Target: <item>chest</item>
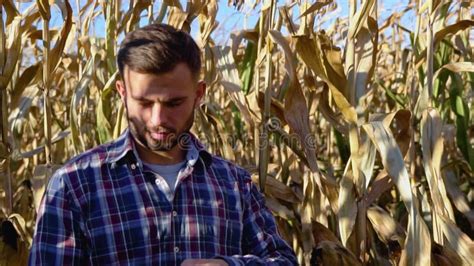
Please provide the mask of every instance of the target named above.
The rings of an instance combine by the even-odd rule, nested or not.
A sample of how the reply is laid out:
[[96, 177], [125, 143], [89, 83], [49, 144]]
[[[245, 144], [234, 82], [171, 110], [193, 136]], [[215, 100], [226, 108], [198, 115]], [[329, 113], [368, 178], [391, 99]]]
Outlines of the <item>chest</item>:
[[102, 173], [102, 177], [94, 185], [95, 193], [89, 194], [89, 201], [86, 228], [92, 255], [99, 262], [110, 262], [112, 258], [119, 261], [134, 259], [141, 260], [134, 262], [147, 263], [142, 259], [149, 259], [153, 262], [167, 262], [169, 258], [211, 257], [217, 255], [228, 255], [240, 253], [243, 226], [242, 221], [242, 202], [237, 183], [219, 175], [214, 172], [194, 171], [184, 178], [179, 180], [171, 201], [157, 183], [157, 177], [147, 172], [143, 173], [138, 169], [120, 168], [111, 170], [106, 168]]

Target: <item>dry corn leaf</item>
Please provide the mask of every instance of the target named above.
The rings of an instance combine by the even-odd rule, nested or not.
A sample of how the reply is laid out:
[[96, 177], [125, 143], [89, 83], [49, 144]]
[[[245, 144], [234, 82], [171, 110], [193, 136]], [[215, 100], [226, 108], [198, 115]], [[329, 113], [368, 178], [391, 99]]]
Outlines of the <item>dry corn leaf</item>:
[[291, 17], [291, 11], [290, 11], [293, 6], [296, 5], [296, 2], [291, 3], [293, 4], [281, 6], [279, 9], [279, 13], [281, 18], [282, 18], [285, 23], [286, 27], [291, 35], [294, 36], [296, 33], [298, 29], [298, 27], [293, 21]]
[[332, 265], [351, 266], [362, 265], [355, 255], [341, 245], [337, 243], [329, 241], [321, 241], [317, 247], [313, 251], [311, 262], [311, 265]]
[[376, 155], [376, 149], [375, 147], [368, 137], [361, 134], [361, 135], [365, 137], [365, 138], [360, 147], [359, 146], [360, 151], [359, 152], [360, 160], [359, 165], [358, 167], [363, 175], [363, 180], [366, 182], [362, 184], [364, 187], [363, 191], [366, 191], [368, 186], [372, 179], [372, 175], [374, 174], [374, 170]]
[[62, 57], [67, 43], [69, 38], [74, 38], [72, 30], [71, 32], [72, 26], [72, 20], [73, 14], [72, 9], [68, 1], [63, 0], [59, 0], [55, 3], [60, 8], [62, 17], [64, 21], [63, 25], [60, 32], [59, 38], [56, 42], [55, 46], [51, 49], [50, 53], [49, 64], [49, 71], [53, 73], [59, 64]]
[[5, 8], [6, 14], [7, 16], [5, 21], [7, 25], [10, 24], [11, 24], [15, 17], [19, 15], [19, 13], [12, 0], [3, 0], [0, 4], [4, 6], [2, 7]]
[[394, 220], [394, 218], [389, 215], [385, 210], [378, 206], [372, 206], [367, 209], [367, 216], [370, 221], [380, 240], [387, 244], [391, 241], [395, 241], [399, 242], [400, 246], [403, 246], [405, 239], [405, 232], [403, 228], [399, 223]]
[[113, 137], [114, 139], [119, 137], [122, 132], [127, 128], [128, 124], [128, 119], [126, 116], [125, 107], [121, 102], [117, 104], [119, 107], [119, 108], [116, 115], [116, 121], [117, 121], [114, 127], [113, 133]]
[[[319, 172], [315, 151], [316, 151], [315, 141], [310, 131], [309, 122], [309, 115], [304, 95], [298, 82], [295, 82], [293, 86], [290, 87], [285, 97], [285, 111], [284, 113], [285, 119], [292, 131], [298, 135], [300, 142], [304, 149], [308, 162], [310, 168], [312, 172]], [[335, 180], [328, 179], [329, 183], [335, 183]]]
[[[293, 131], [297, 134], [306, 154], [311, 172], [319, 172], [316, 156], [316, 150], [314, 138], [311, 133], [309, 125], [309, 112], [306, 104], [305, 97], [296, 76], [296, 71], [294, 59], [294, 56], [286, 39], [282, 36], [280, 32], [274, 30], [270, 30], [269, 33], [273, 41], [278, 44], [283, 49], [285, 57], [285, 70], [289, 77], [290, 88], [289, 87], [285, 97], [285, 103], [284, 116], [292, 131]], [[335, 180], [328, 180], [332, 183], [335, 183]]]
[[366, 201], [369, 206], [375, 202], [381, 195], [393, 187], [393, 183], [389, 176], [388, 175], [386, 170], [382, 170], [377, 176], [370, 186], [367, 194], [365, 197]]
[[[271, 99], [271, 113], [274, 117], [278, 119], [278, 126], [283, 127], [287, 124], [284, 115], [284, 107], [283, 103], [282, 103], [273, 97]], [[262, 111], [264, 107], [264, 98], [265, 96], [263, 92], [259, 91], [258, 93], [257, 102], [258, 102], [258, 106]], [[272, 122], [274, 121], [273, 119]]]
[[314, 211], [315, 200], [314, 193], [317, 188], [312, 175], [314, 172], [307, 171], [303, 176], [303, 190], [304, 198], [303, 203], [301, 207], [301, 237], [303, 253], [305, 262], [308, 263], [310, 258], [311, 252], [314, 247], [314, 238], [312, 233], [313, 227], [312, 228], [313, 218], [317, 215]]
[[[474, 26], [474, 21], [472, 20], [462, 20], [451, 25], [443, 27], [443, 28], [434, 34], [433, 41], [433, 45], [435, 46], [441, 42], [446, 36], [453, 34], [453, 35], [458, 33], [458, 32]], [[427, 56], [427, 50], [426, 48], [419, 52], [419, 53], [416, 59], [416, 63], [417, 65], [423, 63]]]
[[112, 127], [105, 113], [105, 106], [109, 103], [107, 98], [109, 94], [113, 92], [115, 83], [118, 78], [119, 74], [118, 69], [109, 79], [101, 92], [98, 100], [98, 104], [96, 112], [97, 126], [97, 130], [101, 144], [111, 140], [112, 136]]
[[0, 242], [0, 251], [2, 252], [2, 256], [0, 256], [0, 265], [16, 266], [25, 265], [27, 264], [29, 252], [29, 247], [26, 243], [22, 241], [18, 241], [18, 234], [12, 222], [8, 220], [4, 220], [0, 223], [2, 230], [2, 238]]
[[355, 197], [357, 198], [364, 194], [366, 189], [365, 185], [367, 182], [364, 174], [362, 170], [362, 159], [364, 151], [361, 146], [368, 141], [367, 137], [359, 132], [359, 127], [354, 124], [349, 124], [349, 137], [350, 159], [351, 163], [350, 164], [352, 168], [352, 174], [351, 178], [354, 185], [356, 195]]
[[7, 219], [11, 222], [15, 229], [21, 240], [26, 243], [29, 248], [31, 245], [32, 240], [28, 233], [26, 226], [26, 222], [24, 218], [19, 214], [17, 213], [12, 213]]
[[299, 16], [299, 18], [306, 16], [311, 13], [317, 12], [324, 7], [332, 3], [334, 1], [330, 0], [325, 0], [321, 1], [317, 1], [314, 3]]
[[[286, 220], [290, 220], [295, 219], [295, 216], [292, 210], [289, 209], [289, 208], [282, 204], [277, 200], [271, 197], [266, 197], [265, 203], [268, 208], [276, 215]], [[266, 187], [266, 193], [267, 191], [268, 187], [267, 189]]]
[[[96, 17], [100, 15], [101, 11], [95, 11], [96, 7], [99, 5], [99, 1], [94, 1], [94, 6], [92, 6], [89, 10], [89, 11], [83, 20], [82, 19], [83, 22], [81, 26], [81, 30], [82, 36], [80, 37], [86, 37], [88, 32], [90, 32], [90, 26], [93, 22]], [[123, 31], [123, 27], [125, 27], [127, 23], [122, 23], [124, 24], [119, 25], [119, 27], [117, 30], [118, 32]], [[87, 49], [83, 51], [86, 53], [89, 51]]]
[[[131, 31], [132, 30], [136, 27], [137, 27], [140, 19], [140, 15], [142, 11], [147, 9], [151, 4], [152, 6], [152, 1], [150, 0], [141, 0], [139, 1], [134, 1], [130, 3], [133, 7], [129, 9], [125, 17], [124, 21], [122, 21], [123, 24], [127, 24], [127, 32]], [[174, 15], [171, 19], [172, 14], [170, 12], [169, 17], [170, 21], [174, 20]], [[179, 29], [182, 29], [183, 25], [182, 24], [176, 24], [177, 27], [179, 25]]]
[[80, 103], [86, 92], [89, 88], [89, 85], [92, 79], [92, 76], [98, 66], [100, 62], [98, 54], [95, 54], [87, 63], [87, 64], [84, 68], [83, 73], [80, 80], [77, 84], [71, 101], [70, 114], [70, 123], [71, 135], [74, 149], [77, 154], [85, 150], [85, 146], [83, 140], [80, 136], [81, 134], [79, 121], [81, 117], [78, 112], [79, 110]]
[[430, 265], [431, 244], [430, 235], [427, 227], [422, 219], [419, 211], [411, 188], [409, 175], [405, 167], [404, 160], [392, 134], [382, 123], [375, 121], [362, 126], [377, 148], [382, 159], [382, 163], [396, 185], [400, 194], [400, 197], [403, 201], [409, 214], [408, 222], [407, 235], [400, 263], [404, 265]]
[[374, 7], [375, 1], [373, 0], [369, 0], [363, 2], [362, 6], [358, 11], [352, 18], [350, 22], [350, 25], [348, 35], [349, 40], [355, 39], [357, 35], [358, 35], [360, 31], [367, 23], [370, 14], [370, 10]]
[[15, 16], [11, 23], [8, 25], [6, 35], [7, 33], [7, 38], [4, 44], [2, 39], [2, 45], [6, 46], [2, 49], [0, 51], [6, 55], [6, 58], [0, 58], [0, 74], [1, 72], [0, 81], [0, 87], [3, 88], [6, 86], [11, 79], [14, 71], [16, 67], [22, 52], [20, 28], [21, 22], [21, 16], [17, 15], [19, 16]]
[[[215, 6], [216, 5], [215, 1], [211, 1], [207, 0], [206, 1], [198, 0], [191, 0], [187, 2], [186, 9], [186, 13], [190, 14], [191, 17], [188, 19], [191, 20], [187, 22], [191, 23], [192, 17], [196, 17], [196, 13], [197, 14], [201, 13], [203, 8], [209, 6], [213, 5]], [[207, 18], [210, 19], [212, 19], [212, 17]]]
[[39, 207], [47, 185], [51, 176], [52, 176], [55, 171], [61, 167], [60, 165], [49, 165], [41, 164], [34, 167], [33, 176], [31, 181], [33, 192], [33, 200], [36, 212], [37, 212]]
[[457, 253], [461, 258], [463, 262], [463, 265], [473, 265], [474, 261], [474, 242], [465, 234], [447, 217], [441, 214], [440, 217], [442, 221], [443, 230], [444, 234], [451, 246]]
[[349, 160], [344, 171], [344, 173], [340, 182], [338, 202], [338, 208], [339, 212], [337, 213], [338, 221], [339, 221], [338, 225], [340, 233], [340, 237], [343, 245], [347, 248], [347, 242], [353, 230], [356, 221], [357, 211], [357, 202], [354, 185], [352, 173], [351, 160]]
[[411, 111], [402, 109], [387, 114], [381, 113], [369, 114], [369, 122], [377, 121], [381, 121], [386, 128], [390, 128], [392, 133], [403, 156], [405, 156], [408, 150], [410, 144], [411, 132], [411, 128], [410, 124], [411, 118]]
[[383, 121], [385, 126], [391, 128], [398, 146], [404, 158], [409, 149], [412, 132], [411, 123], [411, 112], [407, 110], [399, 110], [394, 112], [394, 116], [390, 115], [386, 117]]
[[50, 0], [38, 0], [36, 1], [42, 18], [45, 20], [49, 21], [51, 17], [50, 6], [50, 1], [53, 2]]
[[[32, 156], [37, 155], [40, 153], [44, 152], [45, 147], [46, 146], [42, 145], [32, 150], [26, 152], [22, 152], [18, 154], [13, 153], [12, 157], [13, 157], [14, 160], [19, 160], [34, 157]], [[61, 141], [70, 135], [70, 131], [61, 131], [63, 132], [59, 132], [56, 136], [52, 138], [51, 143], [51, 144], [55, 144]]]
[[229, 47], [224, 48], [219, 46], [212, 49], [217, 58], [217, 65], [216, 67], [219, 73], [221, 73], [222, 77], [221, 83], [224, 87], [228, 91], [231, 98], [241, 113], [246, 122], [250, 125], [249, 129], [253, 129], [255, 125], [254, 119], [249, 109], [249, 104], [241, 89], [241, 84], [236, 67], [236, 65], [231, 55]]
[[[324, 61], [325, 68], [327, 72], [328, 79], [331, 80], [332, 84], [341, 91], [342, 94], [346, 97], [349, 95], [348, 90], [347, 78], [344, 72], [344, 68], [342, 60], [342, 52], [339, 48], [335, 47], [331, 44], [329, 45], [322, 45], [322, 51], [325, 56], [323, 57]], [[323, 39], [328, 37], [327, 35], [319, 34], [319, 38]], [[329, 40], [326, 42], [330, 42]]]
[[295, 58], [288, 42], [285, 38], [281, 33], [281, 32], [274, 30], [270, 30], [269, 35], [272, 41], [277, 44], [283, 49], [283, 53], [285, 58], [285, 70], [289, 78], [289, 83], [292, 84], [296, 82], [296, 66]]
[[452, 200], [453, 203], [456, 208], [459, 211], [464, 214], [464, 215], [468, 220], [470, 224], [471, 230], [474, 230], [474, 210], [470, 208], [469, 204], [464, 194], [461, 189], [459, 184], [455, 173], [450, 169], [445, 169], [443, 171], [446, 183], [446, 190]]
[[324, 83], [324, 88], [321, 93], [318, 109], [327, 121], [338, 131], [342, 134], [347, 136], [348, 134], [348, 126], [345, 122], [340, 113], [337, 113], [330, 107], [329, 102], [329, 90], [326, 83], [325, 85]]
[[304, 153], [300, 148], [299, 142], [298, 142], [296, 138], [289, 134], [281, 127], [281, 122], [277, 119], [270, 119], [268, 124], [267, 125], [269, 132], [274, 133], [278, 140], [281, 140], [285, 145], [289, 147], [294, 154], [298, 156], [299, 161], [305, 165], [309, 168], [309, 164], [306, 157]]
[[211, 131], [212, 127], [205, 114], [207, 106], [208, 105], [205, 104], [201, 105], [197, 112], [199, 121], [200, 122], [199, 125], [201, 125], [201, 130], [207, 138], [208, 142], [212, 144], [215, 138], [212, 138], [211, 140], [212, 133]]
[[[265, 186], [266, 188], [265, 192], [270, 195], [274, 198], [291, 203], [301, 203], [301, 199], [291, 188], [280, 181], [274, 177], [270, 175], [267, 175], [266, 182]], [[254, 183], [258, 183], [258, 176], [256, 175], [252, 175], [252, 179]], [[280, 168], [280, 166], [277, 167]]]
[[187, 13], [176, 7], [170, 7], [170, 11], [168, 17], [168, 24], [178, 29], [183, 29], [183, 27], [188, 17], [188, 13]]
[[164, 3], [169, 6], [172, 7], [176, 7], [182, 10], [182, 8], [181, 4], [179, 0], [164, 0]]
[[350, 20], [348, 38], [348, 49], [346, 55], [346, 63], [345, 67], [348, 80], [349, 96], [349, 102], [355, 105], [358, 113], [362, 113], [366, 108], [366, 104], [362, 101], [369, 91], [368, 83], [373, 74], [374, 68], [376, 61], [377, 54], [378, 32], [376, 19], [371, 16], [375, 1], [365, 1], [360, 9]]
[[323, 241], [328, 241], [336, 243], [341, 244], [339, 240], [334, 234], [334, 233], [325, 226], [322, 224], [318, 222], [313, 222], [313, 236], [315, 241], [315, 245], [317, 246]]
[[312, 70], [314, 74], [318, 76], [324, 81], [328, 84], [329, 89], [331, 90], [332, 96], [337, 106], [343, 115], [347, 122], [357, 123], [357, 116], [354, 109], [350, 104], [342, 93], [340, 92], [344, 90], [343, 88], [336, 88], [334, 84], [328, 79], [326, 71], [322, 59], [324, 56], [319, 45], [315, 39], [307, 36], [296, 36], [296, 46], [295, 48], [299, 56], [308, 67]]
[[423, 165], [430, 190], [431, 198], [433, 202], [433, 236], [435, 241], [443, 246], [444, 240], [439, 219], [437, 214], [441, 214], [449, 218], [454, 221], [454, 214], [447, 195], [443, 179], [441, 175], [441, 162], [443, 150], [443, 140], [441, 136], [442, 124], [441, 118], [435, 109], [428, 109], [422, 113], [421, 128], [421, 145], [423, 156]]
[[21, 75], [17, 80], [15, 84], [14, 88], [12, 92], [12, 96], [10, 108], [13, 110], [18, 107], [19, 103], [20, 105], [20, 100], [23, 96], [24, 92], [29, 85], [30, 84], [35, 81], [37, 81], [35, 83], [39, 82], [39, 74], [38, 76], [40, 65], [37, 63], [25, 69]]
[[210, 111], [212, 109], [208, 108], [207, 107], [205, 114], [206, 115], [208, 120], [214, 128], [215, 131], [219, 137], [219, 141], [220, 149], [223, 153], [223, 157], [232, 161], [235, 161], [235, 157], [234, 152], [232, 148], [229, 143], [228, 135], [226, 130], [224, 124], [221, 119], [219, 119], [215, 116], [218, 115]]
[[446, 69], [456, 73], [463, 72], [474, 72], [474, 63], [470, 62], [452, 62], [454, 63], [449, 63], [445, 65], [444, 65], [436, 71], [433, 78], [436, 80], [441, 72], [442, 70]]
[[218, 23], [216, 20], [217, 13], [218, 9], [218, 6], [217, 1], [213, 0], [206, 4], [204, 8], [202, 13], [199, 16], [200, 25], [201, 39], [201, 43], [206, 44], [204, 43], [209, 43], [210, 36], [213, 31], [218, 27]]
[[231, 46], [232, 54], [234, 58], [237, 58], [238, 50], [240, 49], [243, 39], [246, 39], [251, 42], [256, 43], [258, 42], [258, 31], [254, 30], [240, 30], [242, 31], [238, 31], [231, 34]]
[[[314, 14], [310, 12], [307, 15], [300, 17], [300, 25], [301, 25], [298, 30], [297, 35], [306, 35], [310, 34], [310, 33], [314, 27]], [[306, 1], [302, 2], [300, 2], [299, 9], [300, 13], [304, 14], [310, 7], [310, 3]]]
[[[14, 107], [11, 112], [8, 120], [11, 125], [12, 132], [21, 132], [20, 128], [24, 119], [28, 117], [28, 114], [33, 103], [33, 101], [38, 95], [40, 91], [36, 83], [35, 85], [28, 86], [25, 90], [20, 100], [18, 105]], [[14, 149], [19, 149], [22, 145], [15, 145]], [[14, 137], [14, 140], [19, 142], [21, 140], [17, 140]]]
[[434, 38], [434, 43], [437, 44], [447, 36], [450, 34], [455, 34], [459, 31], [461, 31], [474, 26], [474, 20], [461, 20], [453, 24], [443, 27], [443, 28], [435, 33]]
[[432, 256], [433, 256], [434, 265], [439, 266], [441, 266], [462, 265], [462, 261], [461, 257], [457, 254], [456, 254], [454, 250], [449, 247], [448, 245], [442, 246], [438, 244], [434, 243]]

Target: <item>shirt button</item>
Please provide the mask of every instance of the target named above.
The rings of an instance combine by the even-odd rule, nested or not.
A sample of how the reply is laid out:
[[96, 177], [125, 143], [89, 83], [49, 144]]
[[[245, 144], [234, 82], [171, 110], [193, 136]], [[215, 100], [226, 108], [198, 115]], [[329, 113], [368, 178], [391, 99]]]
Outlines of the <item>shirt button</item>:
[[159, 179], [155, 179], [156, 186], [157, 185], [161, 184], [160, 183], [160, 180]]
[[135, 164], [131, 164], [131, 169], [134, 170], [136, 169], [136, 165]]
[[177, 216], [177, 212], [175, 211], [173, 211], [172, 214], [175, 218]]
[[175, 247], [174, 249], [175, 253], [178, 253], [179, 251], [179, 247]]

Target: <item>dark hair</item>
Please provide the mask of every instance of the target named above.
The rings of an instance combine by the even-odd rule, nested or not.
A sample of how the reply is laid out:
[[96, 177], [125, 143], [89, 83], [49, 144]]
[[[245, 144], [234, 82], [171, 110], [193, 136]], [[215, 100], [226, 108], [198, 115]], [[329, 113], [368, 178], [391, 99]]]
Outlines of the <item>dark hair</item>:
[[201, 66], [200, 49], [192, 38], [188, 33], [176, 29], [171, 26], [164, 24], [152, 24], [127, 33], [121, 45], [117, 57], [117, 62], [122, 78], [125, 65], [127, 65], [131, 70], [144, 73], [152, 73], [161, 74], [173, 70], [176, 65], [180, 63], [186, 63], [194, 77], [198, 77]]

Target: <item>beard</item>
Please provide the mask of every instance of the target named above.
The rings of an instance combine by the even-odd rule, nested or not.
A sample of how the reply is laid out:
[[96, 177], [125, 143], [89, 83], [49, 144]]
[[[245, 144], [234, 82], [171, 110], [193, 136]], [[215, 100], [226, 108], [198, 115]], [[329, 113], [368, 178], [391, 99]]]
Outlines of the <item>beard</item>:
[[[187, 119], [184, 126], [181, 130], [168, 126], [159, 126], [151, 128], [148, 127], [145, 122], [144, 122], [138, 118], [130, 117], [127, 108], [126, 110], [127, 120], [130, 128], [130, 132], [135, 141], [140, 145], [152, 152], [158, 152], [169, 151], [176, 147], [179, 144], [182, 137], [188, 134], [193, 124], [194, 118], [194, 108], [190, 115]], [[165, 140], [157, 140], [151, 137], [151, 132], [158, 132], [167, 134]], [[180, 147], [181, 149], [184, 147]]]

